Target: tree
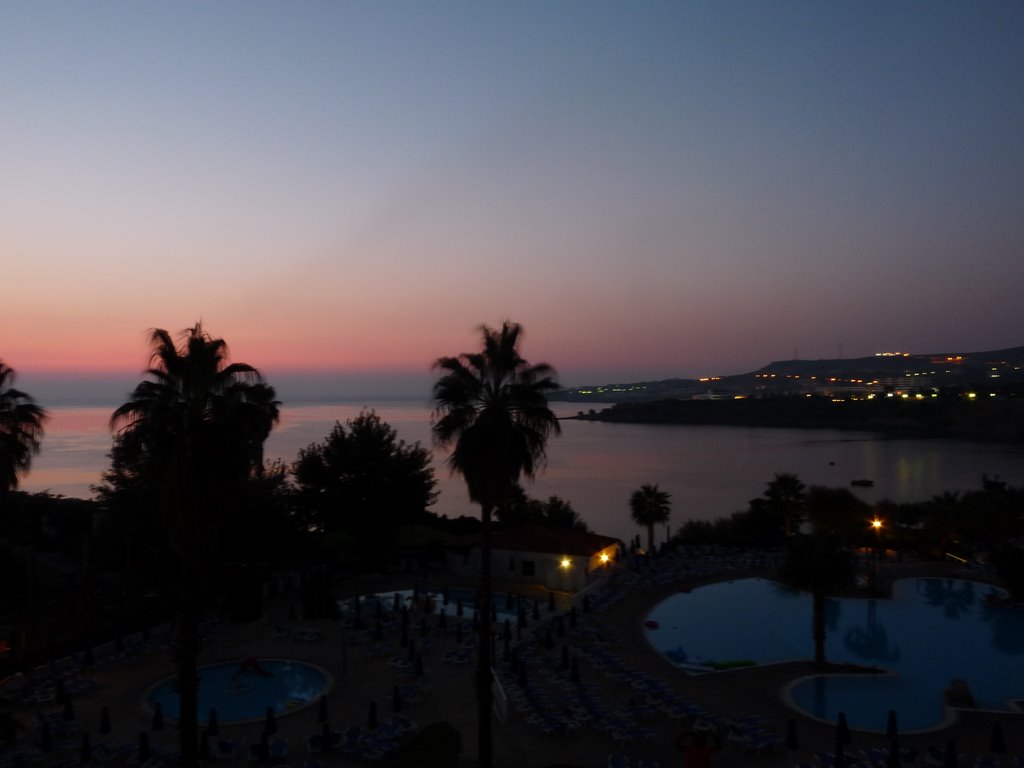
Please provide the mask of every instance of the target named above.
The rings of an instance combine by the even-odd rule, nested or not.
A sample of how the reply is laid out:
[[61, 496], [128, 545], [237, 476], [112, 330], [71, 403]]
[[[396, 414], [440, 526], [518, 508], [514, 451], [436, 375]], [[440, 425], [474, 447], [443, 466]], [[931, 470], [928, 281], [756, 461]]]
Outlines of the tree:
[[0, 361], [0, 494], [17, 489], [21, 477], [30, 470], [32, 459], [40, 450], [44, 423], [48, 415], [28, 394], [12, 387], [15, 377], [15, 371]]
[[787, 555], [780, 570], [780, 578], [794, 588], [811, 592], [812, 598], [812, 636], [814, 644], [814, 661], [817, 666], [826, 666], [825, 644], [826, 640], [826, 602], [828, 595], [847, 587], [854, 581], [855, 569], [848, 552], [834, 535], [822, 533], [794, 536], [789, 542]]
[[645, 484], [632, 493], [629, 501], [632, 520], [639, 526], [647, 528], [648, 536], [648, 552], [654, 552], [654, 525], [659, 524], [666, 524], [670, 518], [670, 493], [659, 490], [658, 486]]
[[397, 438], [397, 432], [371, 409], [344, 424], [337, 423], [323, 442], [311, 444], [300, 451], [292, 470], [297, 487], [298, 502], [303, 511], [305, 524], [311, 529], [326, 532], [342, 529], [350, 531], [361, 549], [368, 547], [380, 551], [392, 543], [399, 526], [428, 520], [427, 509], [437, 498], [430, 453], [417, 442], [411, 445]]
[[189, 768], [198, 765], [197, 693], [198, 623], [203, 595], [210, 582], [204, 578], [218, 551], [224, 511], [232, 506], [245, 479], [261, 471], [263, 443], [278, 418], [278, 404], [256, 368], [243, 363], [227, 363], [227, 344], [212, 337], [198, 324], [184, 331], [177, 347], [168, 332], [159, 328], [151, 332], [152, 357], [146, 380], [137, 385], [129, 400], [114, 411], [109, 425], [118, 438], [138, 452], [135, 466], [158, 500], [165, 534], [179, 561], [181, 570], [177, 683], [181, 702], [179, 727], [181, 764]]
[[503, 527], [510, 528], [525, 526], [543, 526], [589, 532], [589, 526], [572, 507], [571, 503], [555, 495], [550, 496], [545, 502], [527, 496], [521, 485], [517, 484], [509, 497], [497, 505], [494, 511], [494, 516]]
[[787, 539], [800, 531], [800, 526], [803, 521], [806, 498], [806, 488], [795, 473], [776, 473], [774, 479], [767, 484], [767, 488], [763, 495], [767, 500], [771, 509], [782, 518], [784, 527], [784, 534]]
[[545, 462], [548, 437], [561, 431], [557, 419], [547, 405], [547, 394], [559, 388], [553, 368], [546, 364], [529, 365], [518, 350], [522, 326], [506, 321], [499, 331], [482, 325], [482, 351], [437, 359], [434, 368], [442, 374], [433, 387], [435, 408], [431, 424], [436, 445], [449, 450], [448, 466], [465, 479], [470, 499], [481, 506], [481, 557], [477, 688], [480, 768], [490, 768], [492, 763], [491, 698], [491, 636], [490, 605], [491, 599], [490, 532], [491, 516], [496, 506], [511, 495], [521, 475], [531, 478]]

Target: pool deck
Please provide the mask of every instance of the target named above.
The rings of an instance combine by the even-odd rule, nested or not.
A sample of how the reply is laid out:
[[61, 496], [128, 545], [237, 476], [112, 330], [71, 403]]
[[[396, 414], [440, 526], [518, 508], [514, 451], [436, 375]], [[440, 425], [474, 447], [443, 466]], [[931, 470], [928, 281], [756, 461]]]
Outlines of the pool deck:
[[[771, 576], [769, 571], [723, 560], [719, 567], [695, 569], [675, 579], [662, 573], [630, 574], [617, 600], [598, 613], [582, 617], [602, 647], [612, 649], [630, 670], [668, 683], [674, 691], [713, 713], [738, 717], [763, 715], [765, 729], [782, 737], [789, 717], [796, 719], [800, 748], [791, 755], [782, 746], [753, 753], [726, 739], [715, 766], [790, 766], [797, 762], [812, 763], [815, 752], [831, 752], [835, 746], [835, 728], [795, 712], [782, 701], [781, 692], [786, 683], [816, 671], [810, 662], [795, 662], [692, 677], [678, 669], [647, 645], [641, 620], [656, 603], [685, 586], [753, 576]], [[380, 718], [391, 714], [391, 690], [398, 677], [387, 658], [403, 655], [395, 629], [384, 639], [395, 647], [381, 658], [368, 658], [366, 638], [330, 620], [288, 622], [294, 596], [285, 594], [270, 599], [263, 620], [245, 625], [225, 625], [210, 636], [200, 658], [201, 665], [252, 657], [289, 658], [321, 665], [335, 680], [329, 698], [329, 719], [334, 728], [366, 724], [370, 700], [375, 700]], [[650, 732], [641, 744], [622, 743], [585, 727], [563, 736], [545, 736], [512, 707], [505, 722], [494, 719], [496, 768], [527, 766], [607, 766], [609, 753], [624, 752], [635, 767], [639, 758], [655, 760], [663, 767], [684, 764], [673, 744], [681, 724], [658, 712], [640, 724]], [[138, 738], [139, 731], [149, 731], [151, 715], [143, 700], [149, 685], [174, 673], [170, 652], [158, 650], [133, 662], [101, 665], [91, 673], [97, 687], [75, 699], [75, 718], [97, 743], [101, 706], [109, 706], [113, 730], [106, 740], [118, 743]], [[402, 713], [422, 725], [446, 719], [460, 731], [463, 747], [460, 766], [476, 766], [476, 715], [472, 684], [475, 657], [461, 667], [444, 662], [444, 653], [457, 648], [451, 624], [447, 632], [431, 630], [431, 647], [424, 656], [429, 691], [421, 702], [404, 706]], [[971, 757], [987, 754], [993, 719], [1001, 721], [1009, 756], [1024, 754], [1024, 715], [961, 710], [951, 725], [931, 733], [902, 735], [900, 745], [923, 752], [927, 746], [941, 747], [949, 736], [955, 737], [958, 751]], [[318, 759], [323, 766], [349, 765], [336, 753], [308, 755], [305, 737], [320, 730], [313, 702], [308, 707], [277, 718], [278, 736], [289, 741], [288, 765], [301, 767], [307, 759]], [[632, 686], [593, 667], [584, 657], [584, 638], [571, 632], [566, 639], [579, 654], [581, 677], [609, 707], [627, 708], [642, 698]], [[908, 562], [882, 565], [882, 587], [896, 579], [915, 576], [975, 577], [949, 564]], [[261, 721], [221, 726], [221, 738], [237, 737], [249, 744], [258, 743]], [[320, 640], [298, 640], [282, 635], [274, 625], [297, 624], [323, 634]], [[854, 731], [850, 751], [887, 745], [883, 735]], [[408, 587], [408, 580], [381, 580], [358, 586], [363, 592]], [[150, 733], [151, 742], [175, 745], [177, 733], [171, 720], [160, 733]], [[73, 750], [48, 754], [44, 764], [56, 766], [76, 754]], [[19, 720], [32, 729], [34, 707], [17, 709]], [[545, 680], [556, 698], [565, 681]], [[559, 609], [565, 608], [568, 596], [561, 596]], [[541, 612], [549, 618], [544, 597]], [[234, 762], [247, 764], [245, 755]], [[546, 670], [536, 658], [530, 662]], [[439, 586], [444, 576], [434, 575]]]

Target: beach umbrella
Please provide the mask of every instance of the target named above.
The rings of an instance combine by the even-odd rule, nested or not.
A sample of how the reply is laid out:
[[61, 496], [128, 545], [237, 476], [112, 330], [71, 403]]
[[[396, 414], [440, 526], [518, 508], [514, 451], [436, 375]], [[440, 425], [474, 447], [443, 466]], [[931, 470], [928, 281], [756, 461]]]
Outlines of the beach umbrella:
[[375, 616], [379, 621], [383, 616], [383, 604], [381, 600], [377, 598], [374, 603], [375, 607], [374, 614], [375, 612]]
[[422, 654], [416, 654], [414, 661], [414, 672], [417, 677], [423, 677], [425, 673], [424, 671], [423, 660]]
[[395, 592], [393, 596], [393, 611], [398, 612], [401, 606], [400, 597], [399, 593]]
[[580, 674], [577, 657], [574, 655], [571, 660], [570, 677], [570, 681], [575, 684], [580, 683]]
[[326, 723], [328, 720], [327, 696], [322, 694], [319, 699], [318, 706], [318, 723]]
[[67, 695], [64, 700], [64, 704], [62, 717], [64, 721], [73, 721], [75, 718], [73, 701], [71, 696]]
[[48, 753], [52, 751], [54, 747], [52, 733], [49, 721], [45, 720], [41, 723], [41, 728], [39, 744], [40, 750], [44, 753]]
[[837, 737], [833, 767], [834, 768], [846, 768], [846, 755], [844, 751], [844, 745], [841, 740]]
[[505, 607], [506, 611], [512, 611], [515, 607], [513, 595], [510, 593], [506, 593], [506, 600]]
[[264, 728], [264, 734], [271, 735], [277, 732], [276, 720], [272, 706], [268, 706], [266, 709], [265, 723]]
[[505, 639], [511, 639], [511, 625], [510, 620], [507, 616], [503, 622], [502, 629], [502, 634]]
[[1006, 747], [1001, 724], [998, 720], [993, 720], [992, 731], [990, 739], [990, 750], [993, 755], [1003, 755], [1006, 751]]
[[562, 654], [561, 659], [560, 666], [562, 670], [568, 670], [570, 667], [570, 659], [569, 648], [567, 644], [563, 644], [562, 649]]
[[460, 621], [456, 626], [456, 632], [455, 630], [456, 639], [456, 643], [460, 645], [463, 643], [463, 626]]
[[208, 731], [204, 730], [200, 733], [198, 749], [198, 756], [200, 760], [207, 761], [211, 760], [212, 757], [210, 747], [209, 736]]
[[523, 623], [517, 621], [516, 628], [516, 640], [522, 640]]
[[888, 713], [885, 735], [887, 739], [894, 740], [898, 738], [898, 733], [897, 716], [895, 710], [890, 709]]
[[555, 599], [554, 592], [549, 591], [548, 596], [548, 611], [555, 611]]
[[517, 611], [517, 622], [520, 626], [525, 627], [527, 626], [527, 619], [526, 610], [524, 606], [520, 605]]
[[553, 632], [550, 626], [546, 628], [544, 644], [546, 650], [551, 650], [554, 646], [554, 641]]
[[108, 735], [111, 731], [111, 724], [109, 710], [108, 706], [104, 705], [101, 710], [101, 715], [100, 719], [99, 732], [102, 735]]
[[429, 630], [425, 617], [421, 617], [420, 622], [420, 632], [421, 638], [426, 638]]
[[403, 624], [401, 628], [400, 643], [400, 647], [405, 648], [409, 647], [409, 632], [407, 624]]
[[846, 716], [844, 712], [839, 712], [836, 724], [836, 735], [837, 743], [845, 746], [851, 743], [851, 738]]
[[147, 731], [141, 731], [139, 735], [138, 751], [137, 756], [137, 762], [140, 764], [147, 762], [151, 757], [151, 753]]
[[447, 606], [449, 603], [449, 590], [447, 586], [442, 589], [442, 597], [443, 605]]
[[577, 625], [577, 614], [575, 605], [573, 605], [570, 610], [569, 615], [569, 622], [570, 628], [576, 629]]
[[510, 639], [507, 637], [503, 637], [503, 660], [507, 663], [510, 659], [511, 655], [510, 644]]
[[958, 768], [958, 756], [954, 739], [951, 737], [946, 740], [943, 768]]
[[367, 722], [367, 728], [374, 731], [378, 726], [378, 722], [376, 702], [374, 701], [370, 701]]
[[472, 629], [474, 632], [478, 631], [479, 625], [479, 620], [477, 610], [474, 608], [472, 619]]
[[492, 623], [497, 622], [497, 616], [496, 603], [492, 600], [490, 603], [490, 614]]
[[584, 595], [582, 602], [582, 609], [584, 613], [589, 613], [591, 608], [590, 603], [590, 595]]
[[459, 598], [456, 603], [456, 616], [460, 618], [464, 616], [464, 606], [463, 602], [461, 598]]
[[157, 702], [154, 707], [151, 724], [151, 730], [156, 731], [161, 731], [163, 728], [163, 720], [162, 707], [161, 703]]
[[443, 630], [447, 628], [447, 618], [446, 611], [443, 607], [439, 613], [437, 626]]
[[401, 619], [401, 624], [403, 628], [409, 626], [410, 618], [410, 612], [408, 606], [403, 605], [400, 613]]
[[80, 763], [88, 763], [92, 762], [91, 739], [89, 732], [87, 731], [83, 733], [80, 749]]
[[373, 635], [373, 640], [376, 642], [381, 642], [383, 638], [383, 630], [382, 625], [380, 619], [377, 619]]
[[210, 709], [209, 716], [208, 714], [207, 731], [210, 736], [217, 736], [219, 733], [219, 727], [217, 711], [215, 707]]
[[326, 721], [322, 721], [321, 734], [321, 747], [323, 751], [327, 751], [332, 747], [333, 735], [332, 730], [328, 722]]
[[886, 761], [886, 768], [902, 768], [902, 762], [899, 745], [897, 740], [893, 738], [890, 743]]
[[540, 617], [539, 604], [535, 599], [533, 602], [532, 618], [539, 621]]
[[785, 736], [785, 746], [788, 751], [792, 753], [796, 751], [799, 747], [799, 743], [795, 718], [788, 718]]
[[410, 642], [407, 651], [407, 656], [410, 660], [414, 658], [416, 653], [416, 643], [411, 641]]
[[265, 730], [261, 735], [261, 739], [257, 747], [257, 756], [259, 762], [265, 764], [270, 762], [269, 735]]
[[557, 637], [561, 639], [565, 637], [565, 624], [562, 616], [559, 616], [556, 620], [556, 631]]

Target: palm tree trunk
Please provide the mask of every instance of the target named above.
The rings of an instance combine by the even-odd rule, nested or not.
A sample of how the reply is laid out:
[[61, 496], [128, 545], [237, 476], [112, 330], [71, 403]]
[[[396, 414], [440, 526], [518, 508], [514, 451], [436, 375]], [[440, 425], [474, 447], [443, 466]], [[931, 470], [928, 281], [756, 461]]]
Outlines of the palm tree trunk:
[[815, 665], [826, 666], [825, 644], [826, 636], [826, 596], [824, 592], [815, 589], [812, 594], [812, 634], [815, 651]]
[[493, 742], [491, 716], [492, 704], [491, 667], [491, 543], [490, 528], [492, 505], [481, 504], [481, 547], [480, 596], [478, 610], [479, 623], [477, 685], [478, 713], [478, 760], [479, 768], [491, 768], [492, 764]]
[[649, 522], [648, 526], [648, 543], [647, 554], [652, 555], [654, 551], [654, 524]]
[[199, 580], [195, 564], [186, 557], [183, 561], [183, 597], [181, 606], [178, 645], [178, 671], [177, 680], [180, 702], [179, 739], [180, 765], [186, 768], [198, 768], [198, 681], [197, 665], [199, 646], [199, 602], [198, 598]]

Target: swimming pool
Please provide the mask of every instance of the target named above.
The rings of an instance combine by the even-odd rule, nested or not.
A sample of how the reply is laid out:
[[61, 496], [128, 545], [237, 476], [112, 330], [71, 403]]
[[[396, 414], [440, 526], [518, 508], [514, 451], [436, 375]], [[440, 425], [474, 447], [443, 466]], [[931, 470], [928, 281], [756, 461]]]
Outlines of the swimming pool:
[[[946, 717], [943, 692], [954, 678], [966, 681], [980, 709], [1007, 710], [1011, 699], [1024, 697], [1024, 675], [1010, 674], [1024, 654], [1024, 610], [992, 605], [983, 598], [987, 593], [1003, 594], [991, 586], [965, 580], [922, 578], [896, 581], [892, 600], [856, 599], [828, 599], [826, 653], [830, 661], [880, 667], [891, 674], [816, 676], [796, 682], [787, 692], [793, 704], [812, 716], [832, 721], [843, 711], [852, 727], [884, 731], [888, 709], [896, 709], [901, 730], [921, 730], [940, 725]], [[718, 662], [728, 666], [750, 662], [764, 664], [812, 657], [810, 596], [760, 578], [715, 584], [672, 596], [655, 607], [646, 620], [657, 622], [659, 628], [645, 631], [651, 644], [675, 663], [694, 672]]]
[[[330, 686], [330, 679], [326, 671], [310, 664], [290, 660], [261, 658], [253, 664], [251, 660], [240, 660], [201, 667], [199, 671], [200, 682], [198, 700], [198, 712], [201, 719], [205, 719], [211, 708], [216, 707], [219, 721], [224, 722], [264, 718], [268, 706], [277, 714], [288, 714], [316, 701]], [[175, 719], [181, 714], [179, 698], [173, 676], [157, 684], [149, 692], [146, 698], [151, 707], [159, 703], [165, 716]]]

